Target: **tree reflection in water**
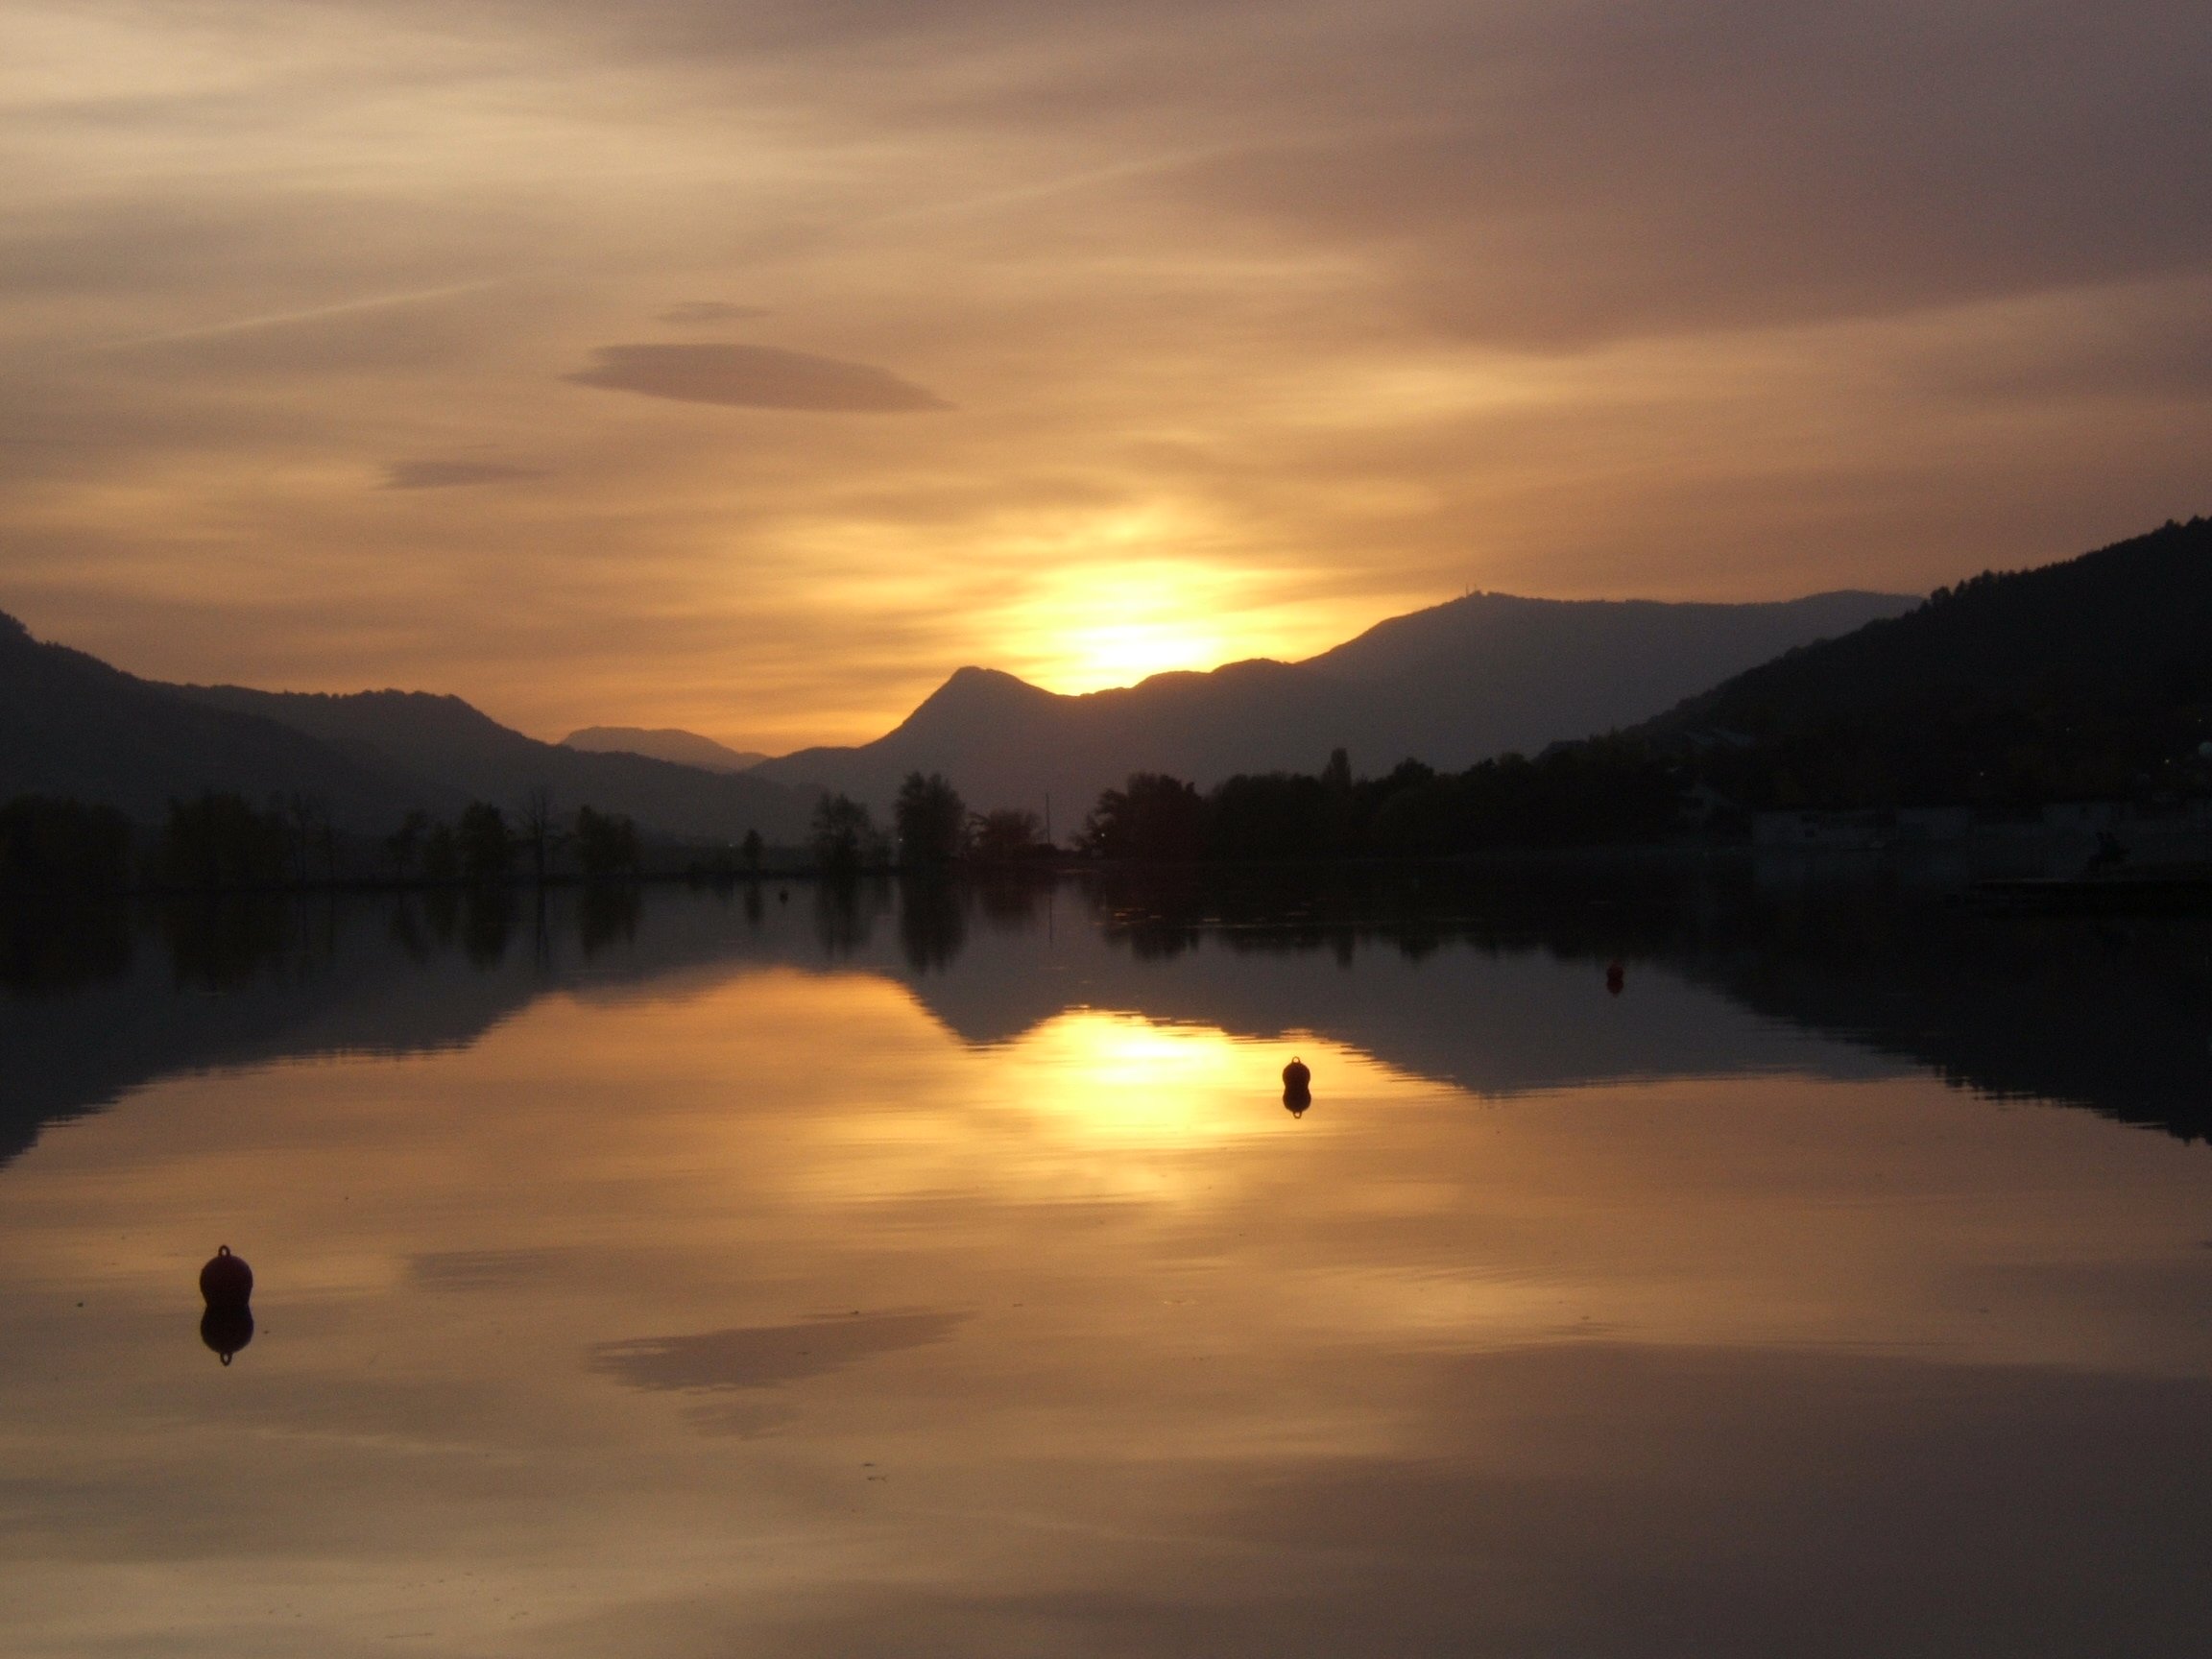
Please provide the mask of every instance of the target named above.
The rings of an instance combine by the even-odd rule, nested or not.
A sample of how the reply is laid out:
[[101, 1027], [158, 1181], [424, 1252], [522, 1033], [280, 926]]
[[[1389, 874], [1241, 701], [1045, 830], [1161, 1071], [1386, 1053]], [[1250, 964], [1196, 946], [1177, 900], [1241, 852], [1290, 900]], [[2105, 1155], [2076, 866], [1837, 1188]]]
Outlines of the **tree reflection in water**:
[[850, 957], [866, 949], [872, 937], [876, 921], [891, 903], [887, 884], [879, 879], [844, 876], [822, 878], [813, 884], [815, 935], [824, 954], [833, 960]]
[[902, 949], [907, 965], [917, 974], [948, 970], [965, 946], [967, 930], [965, 909], [970, 893], [963, 885], [940, 874], [931, 874], [902, 878], [899, 885], [899, 925]]
[[[127, 904], [0, 906], [0, 1047], [9, 1069], [0, 1108], [0, 1162], [33, 1142], [43, 1124], [100, 1108], [123, 1091], [174, 1070], [340, 1048], [395, 1051], [464, 1042], [574, 974], [647, 977], [691, 962], [823, 962], [907, 980], [949, 1025], [974, 1041], [1001, 1040], [1074, 1005], [1111, 1006], [1262, 1035], [1310, 1028], [1424, 1074], [1462, 1082], [1488, 1076], [1502, 1037], [1466, 999], [1484, 963], [1525, 954], [1575, 965], [1605, 1022], [1585, 1030], [1572, 1010], [1518, 1015], [1517, 1052], [1554, 1044], [1575, 1076], [1739, 1063], [1681, 1022], [1725, 1007], [1987, 1094], [2070, 1103], [2195, 1139], [2212, 1128], [2212, 918], [2023, 916], [1868, 881], [1788, 879], [1743, 863], [1525, 866], [1490, 874], [1408, 872], [1325, 882], [1113, 875], [1058, 883], [1013, 872], [974, 880], [805, 882], [805, 910], [767, 905], [761, 886], [719, 897], [633, 884], [548, 890], [527, 953], [511, 950], [515, 897], [502, 890], [204, 897]], [[1392, 994], [1338, 970], [1372, 951], [1419, 968]], [[1609, 998], [1602, 988], [1633, 978], [1636, 995]]]
[[638, 887], [633, 882], [616, 881], [587, 883], [580, 896], [578, 906], [578, 934], [580, 949], [587, 961], [602, 955], [611, 946], [627, 945], [636, 938], [641, 906]]

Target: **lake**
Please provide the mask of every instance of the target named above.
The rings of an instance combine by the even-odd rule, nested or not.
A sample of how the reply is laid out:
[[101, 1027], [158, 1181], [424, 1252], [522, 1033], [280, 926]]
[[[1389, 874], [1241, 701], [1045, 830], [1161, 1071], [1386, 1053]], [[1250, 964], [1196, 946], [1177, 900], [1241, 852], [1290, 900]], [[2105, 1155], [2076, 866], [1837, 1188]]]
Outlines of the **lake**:
[[[2203, 1654], [2212, 1629], [2212, 926], [2193, 919], [2021, 917], [1906, 882], [1749, 867], [1528, 869], [1328, 888], [1011, 884], [334, 897], [13, 917], [1, 948], [0, 1648], [22, 1655], [1864, 1655]], [[252, 1334], [203, 1332], [197, 1273], [220, 1244], [252, 1264]], [[1295, 1054], [1312, 1070], [1310, 1104], [1286, 1106], [1279, 1072]]]

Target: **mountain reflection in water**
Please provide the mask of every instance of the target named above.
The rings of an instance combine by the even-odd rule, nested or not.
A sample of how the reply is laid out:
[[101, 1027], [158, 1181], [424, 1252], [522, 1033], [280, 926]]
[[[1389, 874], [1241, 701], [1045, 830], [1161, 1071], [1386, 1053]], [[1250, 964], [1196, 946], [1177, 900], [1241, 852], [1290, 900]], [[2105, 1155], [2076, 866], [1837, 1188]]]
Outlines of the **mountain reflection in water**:
[[[2201, 1147], [2212, 943], [2201, 922], [2009, 918], [1931, 893], [1782, 879], [1751, 866], [1530, 867], [1498, 877], [1338, 885], [1025, 882], [344, 897], [11, 917], [3, 932], [0, 1417], [8, 1436], [0, 1574], [11, 1647], [29, 1653], [794, 1654], [1590, 1655], [1594, 1658], [2200, 1653], [2212, 1495], [2212, 1153]], [[218, 1241], [253, 1264], [253, 1322], [203, 1322], [196, 1277]]]
[[[2212, 924], [2201, 918], [2017, 917], [1871, 883], [1762, 884], [1751, 870], [1539, 868], [1490, 880], [1431, 878], [1301, 889], [1271, 883], [857, 882], [804, 884], [805, 909], [767, 908], [757, 887], [246, 898], [141, 906], [0, 911], [0, 1049], [9, 1055], [10, 1088], [0, 1106], [0, 1163], [32, 1145], [44, 1124], [78, 1117], [170, 1072], [339, 1052], [415, 1053], [464, 1045], [536, 998], [567, 989], [608, 994], [675, 977], [780, 963], [866, 971], [903, 982], [964, 1041], [1000, 1043], [1071, 1006], [1106, 1006], [1257, 1036], [1313, 1029], [1422, 1076], [1499, 1096], [1608, 1079], [1730, 1074], [1788, 1066], [1843, 1078], [1918, 1067], [1984, 1094], [2077, 1106], [2195, 1140], [2212, 1130]], [[1626, 961], [1648, 971], [1602, 1022], [1565, 992], [1581, 977], [1624, 990]], [[1501, 972], [1516, 956], [1575, 974]]]

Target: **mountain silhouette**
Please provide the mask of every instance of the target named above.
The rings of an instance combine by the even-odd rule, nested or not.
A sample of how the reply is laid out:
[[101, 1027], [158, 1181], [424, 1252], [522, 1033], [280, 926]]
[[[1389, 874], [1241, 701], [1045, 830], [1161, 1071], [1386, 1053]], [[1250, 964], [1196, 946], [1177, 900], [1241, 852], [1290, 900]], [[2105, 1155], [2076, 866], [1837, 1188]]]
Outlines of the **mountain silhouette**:
[[998, 671], [962, 667], [889, 734], [859, 747], [807, 749], [760, 764], [753, 777], [843, 791], [881, 806], [908, 771], [943, 771], [975, 806], [1018, 805], [1037, 809], [1051, 795], [1057, 831], [1072, 828], [1102, 790], [1137, 770], [1162, 770], [1208, 785], [1233, 773], [1319, 769], [1333, 748], [1346, 746], [1359, 770], [1378, 773], [1409, 757], [1451, 769], [1506, 751], [1529, 752], [1643, 720], [1698, 690], [1790, 649], [1905, 612], [1916, 601], [1896, 595], [1839, 591], [1777, 604], [1676, 604], [1642, 601], [1556, 601], [1480, 593], [1386, 621], [1329, 652], [1297, 664], [1259, 659], [1200, 672], [1161, 673], [1134, 686], [1072, 696], [1052, 693]]
[[1158, 674], [1134, 686], [1064, 697], [992, 669], [961, 668], [885, 737], [855, 748], [814, 748], [736, 770], [747, 757], [690, 733], [589, 727], [556, 746], [505, 728], [457, 697], [390, 690], [336, 695], [165, 684], [134, 678], [76, 651], [36, 643], [10, 617], [0, 634], [0, 687], [12, 691], [0, 717], [0, 794], [45, 792], [113, 803], [143, 822], [159, 818], [170, 799], [223, 788], [255, 799], [295, 791], [323, 797], [341, 828], [381, 833], [411, 806], [447, 814], [472, 798], [511, 805], [542, 786], [562, 810], [584, 804], [631, 815], [649, 830], [685, 838], [798, 840], [815, 790], [835, 789], [886, 808], [908, 771], [945, 772], [975, 806], [1052, 806], [1055, 831], [1073, 830], [1101, 790], [1144, 768], [1211, 783], [1233, 773], [1316, 769], [1340, 745], [1370, 772], [1409, 757], [1451, 769], [1505, 750], [1529, 751], [1637, 721], [1775, 654], [1908, 609], [1910, 598], [1841, 591], [1770, 605], [1536, 600], [1480, 593], [1390, 620], [1305, 663], [1252, 660], [1210, 671]]
[[734, 841], [755, 828], [770, 840], [795, 841], [803, 830], [808, 800], [768, 781], [627, 753], [592, 753], [538, 740], [500, 725], [457, 696], [390, 690], [336, 695], [186, 685], [172, 688], [186, 702], [261, 717], [306, 734], [353, 758], [408, 780], [419, 789], [512, 804], [541, 786], [551, 794], [557, 811], [584, 805], [628, 814], [652, 830], [682, 837]]
[[561, 740], [563, 746], [589, 753], [627, 753], [719, 772], [743, 772], [770, 757], [763, 753], [733, 750], [700, 734], [678, 729], [646, 729], [613, 726], [590, 726], [572, 733]]
[[768, 839], [794, 841], [803, 830], [808, 801], [770, 782], [627, 754], [591, 754], [538, 741], [499, 725], [457, 697], [388, 690], [341, 696], [167, 685], [132, 676], [80, 651], [35, 640], [18, 620], [0, 613], [0, 799], [35, 792], [111, 804], [142, 823], [160, 822], [171, 800], [228, 790], [256, 803], [272, 795], [299, 793], [320, 797], [340, 828], [362, 833], [386, 833], [412, 807], [446, 816], [475, 798], [514, 806], [533, 788], [547, 788], [559, 811], [584, 805], [631, 815], [651, 831], [686, 838], [735, 840], [755, 827]]
[[2212, 736], [2212, 520], [2198, 517], [2035, 570], [1977, 576], [1902, 614], [1752, 667], [1648, 723], [1646, 733], [1704, 746], [1712, 779], [1756, 805], [1839, 805], [2097, 798], [2203, 782], [2198, 746]]
[[362, 828], [385, 829], [411, 805], [445, 812], [467, 801], [458, 790], [404, 776], [373, 753], [349, 754], [257, 712], [187, 699], [171, 687], [133, 677], [80, 651], [34, 640], [20, 622], [0, 613], [0, 799], [38, 792], [111, 804], [141, 822], [160, 821], [171, 798], [193, 797], [209, 790], [232, 791], [256, 801], [281, 791], [313, 793], [327, 803], [336, 822]]

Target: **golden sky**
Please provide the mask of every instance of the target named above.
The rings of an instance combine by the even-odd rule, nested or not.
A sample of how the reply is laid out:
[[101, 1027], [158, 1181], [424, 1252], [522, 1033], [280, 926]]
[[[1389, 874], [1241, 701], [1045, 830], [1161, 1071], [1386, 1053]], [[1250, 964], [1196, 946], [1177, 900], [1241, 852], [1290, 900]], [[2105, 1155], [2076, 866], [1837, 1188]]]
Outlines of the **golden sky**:
[[425, 5], [409, 0], [38, 0], [0, 14], [0, 609], [143, 674], [322, 690], [398, 684], [452, 691], [541, 736], [589, 723], [678, 725], [768, 750], [875, 735], [965, 661], [1074, 691], [1255, 654], [1296, 657], [1471, 587], [1563, 596], [1775, 597], [1845, 585], [1916, 591], [1979, 568], [2040, 563], [2212, 507], [2212, 14], [2200, 0], [2064, 4], [1577, 3], [744, 0]]

